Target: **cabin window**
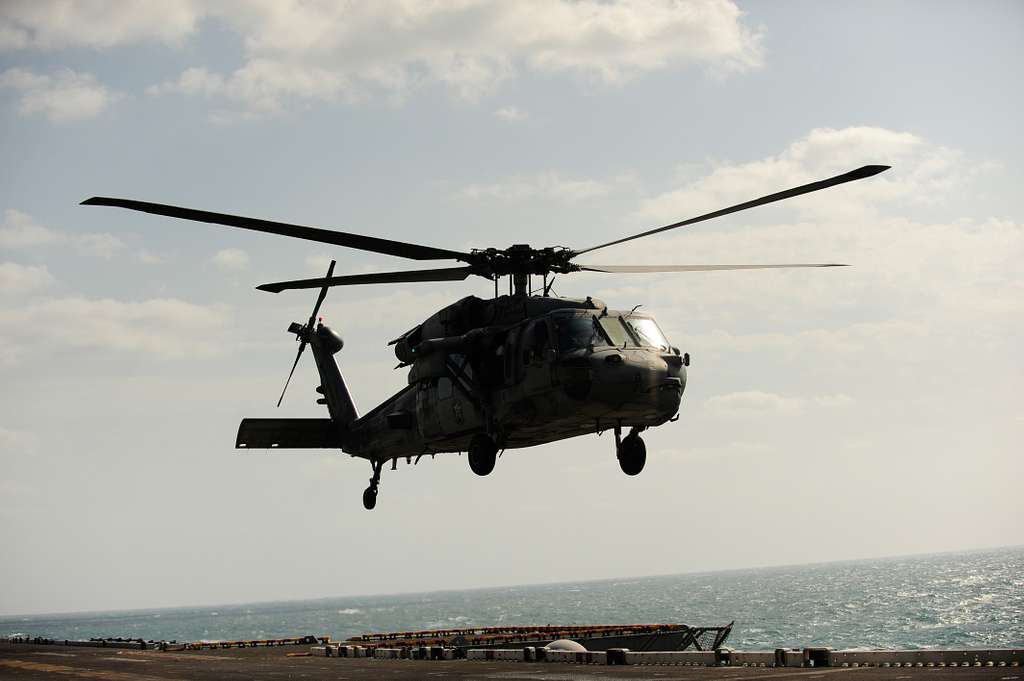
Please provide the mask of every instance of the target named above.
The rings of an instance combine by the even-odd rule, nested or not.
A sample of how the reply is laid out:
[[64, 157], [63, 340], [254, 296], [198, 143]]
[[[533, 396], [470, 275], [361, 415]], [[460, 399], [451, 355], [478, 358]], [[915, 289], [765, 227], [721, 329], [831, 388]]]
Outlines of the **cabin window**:
[[654, 320], [649, 318], [627, 317], [625, 321], [627, 325], [642, 345], [654, 347], [664, 351], [668, 351], [670, 346], [667, 340]]
[[563, 353], [592, 346], [607, 345], [608, 341], [595, 320], [593, 316], [583, 317], [561, 318], [556, 322], [557, 327], [559, 350]]
[[543, 360], [544, 350], [548, 343], [548, 331], [547, 324], [543, 319], [532, 323], [522, 335], [522, 349], [523, 364], [528, 364]]
[[457, 377], [464, 376], [467, 380], [471, 382], [473, 378], [473, 371], [472, 366], [464, 355], [453, 353], [448, 356], [448, 361], [449, 367]]
[[599, 323], [613, 346], [621, 348], [627, 345], [635, 345], [635, 343], [628, 334], [620, 318], [616, 317], [607, 316], [599, 319]]
[[548, 340], [548, 329], [546, 321], [540, 320], [542, 321], [535, 322], [532, 331], [532, 340], [533, 348], [539, 353], [547, 346]]
[[516, 365], [515, 361], [521, 328], [515, 328], [509, 331], [505, 344], [505, 350], [504, 354], [505, 360], [505, 375], [506, 379], [512, 379], [515, 373]]
[[437, 387], [437, 394], [439, 399], [451, 398], [453, 392], [453, 386], [451, 381], [448, 377], [443, 377], [438, 380]]

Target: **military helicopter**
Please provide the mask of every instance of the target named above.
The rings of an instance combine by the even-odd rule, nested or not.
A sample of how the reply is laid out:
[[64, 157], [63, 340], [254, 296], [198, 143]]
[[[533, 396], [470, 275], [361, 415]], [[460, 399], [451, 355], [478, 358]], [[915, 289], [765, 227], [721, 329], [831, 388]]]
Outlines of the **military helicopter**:
[[[279, 407], [305, 348], [310, 346], [320, 379], [318, 404], [326, 405], [330, 418], [246, 418], [240, 423], [235, 448], [332, 448], [369, 461], [373, 473], [362, 499], [366, 510], [375, 508], [383, 466], [448, 452], [467, 452], [470, 470], [483, 477], [493, 472], [499, 452], [613, 430], [617, 460], [625, 475], [639, 475], [647, 461], [642, 431], [677, 419], [690, 357], [668, 342], [654, 318], [636, 310], [613, 310], [599, 300], [550, 296], [554, 275], [577, 272], [640, 273], [842, 266], [834, 263], [711, 265], [594, 265], [575, 262], [576, 258], [597, 250], [759, 206], [876, 175], [890, 166], [868, 165], [846, 173], [765, 196], [716, 211], [579, 250], [562, 247], [535, 248], [524, 244], [462, 252], [356, 234], [119, 198], [92, 197], [82, 204], [109, 206], [269, 233], [416, 260], [455, 260], [465, 264], [457, 267], [335, 276], [333, 260], [325, 277], [263, 284], [256, 289], [273, 293], [297, 289], [320, 289], [307, 323], [293, 322], [288, 328], [300, 345], [278, 403]], [[346, 285], [464, 280], [472, 275], [494, 280], [494, 299], [469, 296], [447, 306], [390, 342], [401, 368], [409, 367], [407, 386], [365, 414], [360, 415], [334, 357], [344, 346], [341, 336], [317, 319], [329, 288]], [[501, 277], [508, 277], [509, 294], [499, 295]], [[532, 290], [533, 276], [541, 277], [540, 288]]]

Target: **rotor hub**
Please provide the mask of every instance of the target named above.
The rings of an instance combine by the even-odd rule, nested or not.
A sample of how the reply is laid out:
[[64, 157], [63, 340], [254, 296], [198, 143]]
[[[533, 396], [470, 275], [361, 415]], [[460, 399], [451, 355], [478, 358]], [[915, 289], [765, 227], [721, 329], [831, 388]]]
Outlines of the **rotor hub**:
[[468, 261], [477, 274], [491, 278], [512, 275], [546, 275], [552, 273], [564, 273], [574, 271], [579, 268], [570, 262], [575, 253], [569, 249], [561, 247], [534, 248], [527, 244], [515, 244], [505, 249], [475, 249], [471, 252]]

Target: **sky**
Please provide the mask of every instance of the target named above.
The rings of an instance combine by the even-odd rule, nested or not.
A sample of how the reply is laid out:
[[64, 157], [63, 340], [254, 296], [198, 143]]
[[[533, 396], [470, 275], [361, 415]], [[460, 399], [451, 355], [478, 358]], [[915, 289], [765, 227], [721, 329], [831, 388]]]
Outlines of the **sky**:
[[[1024, 139], [1020, 134], [1024, 6], [1015, 2], [738, 2], [711, 0], [373, 2], [8, 0], [0, 5], [0, 400], [0, 614], [137, 608], [417, 591], [671, 573], [1024, 544], [1022, 346], [1024, 335]], [[270, 295], [253, 289], [261, 282], [320, 275], [333, 257], [341, 274], [417, 267], [396, 258], [79, 203], [92, 195], [127, 197], [331, 228], [460, 250], [522, 243], [582, 248], [868, 164], [893, 166], [877, 177], [597, 252], [603, 264], [843, 262], [850, 268], [639, 275], [579, 274], [555, 280], [557, 295], [597, 297], [620, 309], [642, 304], [692, 361], [679, 421], [646, 432], [647, 468], [634, 479], [620, 473], [610, 436], [589, 436], [505, 454], [490, 477], [477, 478], [458, 454], [384, 471], [377, 510], [362, 509], [368, 463], [331, 451], [235, 451], [234, 438], [241, 417], [318, 417], [315, 368], [307, 352], [280, 410], [273, 408], [296, 350], [287, 324], [307, 318], [315, 296], [306, 290]], [[407, 382], [386, 343], [459, 296], [490, 294], [488, 281], [336, 288], [321, 314], [347, 340], [338, 360], [361, 412], [367, 411]]]

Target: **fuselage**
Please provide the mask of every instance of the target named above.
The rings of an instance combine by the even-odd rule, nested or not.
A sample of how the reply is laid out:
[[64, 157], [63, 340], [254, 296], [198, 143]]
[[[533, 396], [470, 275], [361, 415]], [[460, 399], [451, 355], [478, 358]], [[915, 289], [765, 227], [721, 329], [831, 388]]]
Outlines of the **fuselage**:
[[496, 323], [470, 330], [470, 340], [461, 340], [465, 325], [452, 320], [458, 315], [440, 313], [447, 338], [430, 340], [432, 318], [405, 336], [419, 333], [415, 347], [432, 352], [417, 358], [408, 376], [410, 385], [350, 425], [343, 440], [345, 452], [377, 460], [465, 450], [474, 434], [486, 431], [504, 448], [527, 447], [617, 427], [647, 428], [665, 423], [677, 413], [686, 380], [684, 361], [677, 348], [672, 348], [651, 316], [610, 310], [598, 301], [530, 297], [517, 314], [515, 297], [510, 297], [489, 314]]

